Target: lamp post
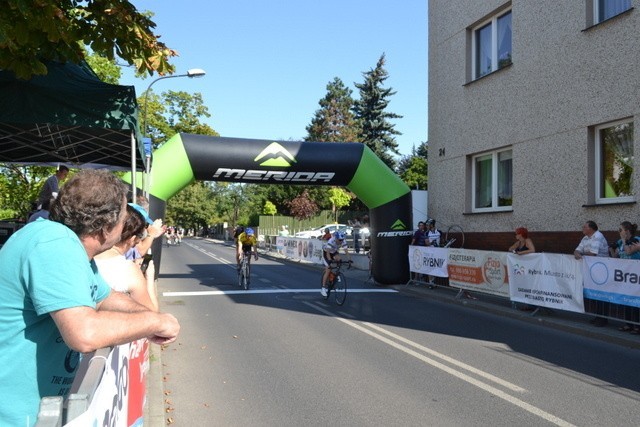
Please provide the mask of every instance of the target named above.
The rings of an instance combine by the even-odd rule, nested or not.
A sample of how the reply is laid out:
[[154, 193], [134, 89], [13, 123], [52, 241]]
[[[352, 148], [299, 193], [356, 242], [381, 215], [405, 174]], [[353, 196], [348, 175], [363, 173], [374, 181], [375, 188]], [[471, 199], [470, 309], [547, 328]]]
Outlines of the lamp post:
[[[149, 91], [154, 83], [160, 80], [171, 78], [183, 77], [187, 77], [191, 78], [200, 77], [204, 76], [207, 73], [203, 70], [198, 68], [193, 68], [195, 69], [190, 69], [184, 74], [163, 76], [156, 79], [151, 82], [145, 91], [143, 120], [142, 129], [143, 137], [147, 137], [148, 133], [147, 124], [147, 119], [148, 103], [147, 105]], [[148, 155], [145, 161], [145, 172], [148, 178], [150, 171], [150, 158]], [[146, 188], [144, 192], [146, 197], [148, 198], [148, 190], [146, 185], [142, 186]]]
[[143, 126], [142, 130], [143, 132], [143, 136], [147, 137], [147, 123], [146, 119], [147, 115], [147, 103], [149, 90], [150, 90], [152, 85], [156, 82], [163, 79], [183, 77], [187, 77], [191, 78], [204, 76], [206, 73], [204, 70], [195, 68], [196, 69], [189, 69], [186, 74], [173, 75], [163, 76], [156, 79], [151, 82], [147, 88], [145, 92], [144, 105]]

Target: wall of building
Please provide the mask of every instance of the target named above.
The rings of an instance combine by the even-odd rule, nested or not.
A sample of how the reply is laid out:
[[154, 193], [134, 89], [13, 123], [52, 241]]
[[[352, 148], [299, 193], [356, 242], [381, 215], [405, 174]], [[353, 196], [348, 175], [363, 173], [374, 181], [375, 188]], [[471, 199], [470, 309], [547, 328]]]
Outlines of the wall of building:
[[[492, 0], [430, 0], [429, 6], [429, 212], [441, 225], [458, 223], [469, 233], [507, 232], [523, 225], [537, 233], [578, 231], [585, 220], [595, 220], [602, 230], [616, 230], [622, 220], [640, 223], [640, 207], [635, 203], [593, 206], [593, 147], [592, 126], [629, 117], [634, 118], [634, 153], [640, 153], [640, 17], [640, 10], [636, 9], [589, 29], [587, 1], [527, 0], [500, 1]], [[471, 213], [471, 155], [509, 146], [513, 152], [513, 211], [490, 213]], [[512, 7], [512, 65], [471, 82], [471, 28], [501, 8]], [[640, 167], [636, 166], [634, 173], [634, 195], [640, 194]], [[639, 8], [640, 0], [634, 0], [633, 6]]]

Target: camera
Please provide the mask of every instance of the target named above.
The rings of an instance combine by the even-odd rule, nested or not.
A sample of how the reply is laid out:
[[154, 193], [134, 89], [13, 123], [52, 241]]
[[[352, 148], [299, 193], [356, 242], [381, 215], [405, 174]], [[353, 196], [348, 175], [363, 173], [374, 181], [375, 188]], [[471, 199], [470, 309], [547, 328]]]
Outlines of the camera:
[[140, 268], [143, 273], [145, 273], [148, 267], [150, 262], [152, 259], [152, 254], [145, 254]]

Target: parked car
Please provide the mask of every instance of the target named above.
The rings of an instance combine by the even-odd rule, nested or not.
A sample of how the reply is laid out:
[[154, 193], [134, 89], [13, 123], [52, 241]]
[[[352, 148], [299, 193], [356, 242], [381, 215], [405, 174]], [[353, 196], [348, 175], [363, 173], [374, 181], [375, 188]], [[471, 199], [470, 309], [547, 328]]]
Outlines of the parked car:
[[328, 228], [332, 234], [336, 230], [344, 231], [347, 235], [351, 235], [352, 228], [344, 224], [325, 224], [323, 226], [295, 233], [294, 237], [305, 238], [320, 238], [324, 233], [324, 229]]

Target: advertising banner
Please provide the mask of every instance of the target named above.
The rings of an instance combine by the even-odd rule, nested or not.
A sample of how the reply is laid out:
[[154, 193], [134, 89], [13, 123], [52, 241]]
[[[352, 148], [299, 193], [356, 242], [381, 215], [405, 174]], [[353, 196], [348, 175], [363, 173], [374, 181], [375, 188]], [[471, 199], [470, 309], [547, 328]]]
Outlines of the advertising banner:
[[505, 297], [509, 297], [509, 287], [507, 265], [506, 252], [498, 252], [474, 250], [456, 249], [448, 249], [448, 264], [447, 268], [450, 286], [472, 291], [476, 291]]
[[295, 260], [302, 260], [317, 264], [322, 264], [322, 248], [325, 241], [318, 239], [285, 237], [277, 237], [276, 242], [277, 247], [283, 246], [282, 253], [288, 258]]
[[605, 301], [618, 304], [636, 307], [640, 307], [640, 262], [636, 260], [585, 256], [583, 264], [584, 296], [590, 299]]
[[584, 306], [582, 284], [583, 283], [581, 261], [575, 259], [573, 255], [536, 253], [523, 255], [507, 254], [510, 291], [510, 300], [549, 308], [584, 313]]
[[409, 245], [409, 257], [410, 271], [416, 273], [425, 274], [440, 277], [448, 277], [447, 262], [448, 249], [428, 246], [415, 246]]

